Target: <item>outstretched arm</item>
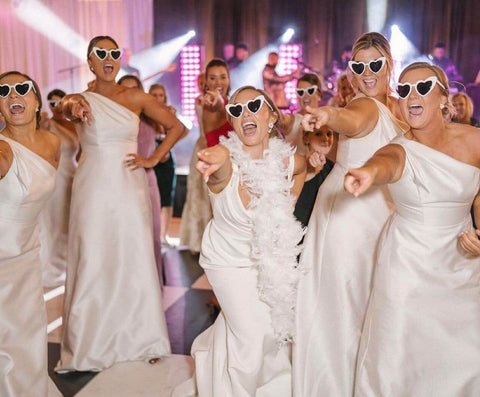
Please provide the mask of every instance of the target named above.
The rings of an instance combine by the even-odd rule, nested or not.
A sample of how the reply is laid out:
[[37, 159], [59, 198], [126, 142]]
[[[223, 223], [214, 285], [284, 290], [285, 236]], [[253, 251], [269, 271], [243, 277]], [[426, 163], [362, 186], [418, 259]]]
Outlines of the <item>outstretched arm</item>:
[[345, 108], [338, 108], [329, 106], [318, 108], [306, 107], [307, 112], [302, 121], [303, 128], [307, 131], [317, 130], [324, 125], [341, 134], [351, 137], [360, 137], [368, 135], [373, 129], [377, 123], [379, 115], [378, 107], [371, 98], [360, 98], [350, 102]]
[[390, 144], [378, 150], [362, 167], [354, 169], [349, 169], [345, 177], [344, 184], [345, 189], [356, 197], [365, 192], [373, 185], [381, 185], [395, 182], [399, 180], [403, 172], [406, 156], [404, 149], [400, 145], [394, 144]]
[[197, 155], [199, 160], [196, 166], [197, 170], [201, 173], [210, 190], [214, 193], [220, 193], [227, 185], [231, 179], [232, 171], [232, 164], [230, 158], [230, 152], [224, 145], [217, 145], [212, 147], [201, 150]]
[[64, 96], [61, 102], [62, 110], [67, 119], [73, 122], [81, 122], [86, 120], [89, 125], [92, 123], [92, 115], [90, 105], [86, 99], [80, 94], [72, 94]]

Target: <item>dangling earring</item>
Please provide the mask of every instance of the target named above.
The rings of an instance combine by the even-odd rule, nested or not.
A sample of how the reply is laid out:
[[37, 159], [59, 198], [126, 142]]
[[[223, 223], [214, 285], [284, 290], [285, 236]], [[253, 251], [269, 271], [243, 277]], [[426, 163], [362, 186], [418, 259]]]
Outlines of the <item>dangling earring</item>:
[[269, 129], [268, 133], [270, 134], [274, 126], [275, 125], [271, 122], [270, 121], [268, 125]]
[[440, 109], [443, 110], [446, 106], [444, 104], [440, 104]]

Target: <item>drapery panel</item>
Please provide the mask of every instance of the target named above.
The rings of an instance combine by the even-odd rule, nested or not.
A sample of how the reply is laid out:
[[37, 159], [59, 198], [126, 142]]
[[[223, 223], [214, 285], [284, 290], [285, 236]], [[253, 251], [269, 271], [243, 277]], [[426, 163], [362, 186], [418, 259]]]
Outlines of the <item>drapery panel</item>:
[[[0, 0], [0, 71], [16, 70], [27, 73], [39, 83], [44, 97], [51, 88], [60, 88], [68, 92], [84, 90], [88, 81], [94, 77], [87, 68], [86, 55], [88, 40], [97, 35], [110, 35], [117, 41], [120, 47], [127, 47], [134, 53], [150, 47], [153, 42], [153, 0], [104, 0], [100, 1], [90, 0]], [[73, 55], [59, 44], [35, 30], [32, 26], [41, 21], [50, 21], [49, 16], [43, 12], [50, 11], [60, 19], [66, 27], [84, 39], [84, 45], [78, 56]], [[25, 24], [17, 14], [20, 7], [33, 7], [36, 18], [31, 19], [32, 27]], [[49, 33], [53, 32], [60, 41], [72, 38], [61, 31], [61, 23], [49, 22]], [[59, 70], [75, 67], [72, 71], [59, 72]], [[69, 79], [73, 76], [73, 84]]]

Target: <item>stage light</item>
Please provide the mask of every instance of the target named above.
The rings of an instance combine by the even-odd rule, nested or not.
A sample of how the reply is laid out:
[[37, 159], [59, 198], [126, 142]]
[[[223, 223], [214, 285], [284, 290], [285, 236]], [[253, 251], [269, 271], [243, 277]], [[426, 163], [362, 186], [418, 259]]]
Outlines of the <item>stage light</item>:
[[387, 13], [388, 0], [367, 0], [367, 17], [368, 31], [375, 32], [381, 32], [385, 25]]
[[[284, 75], [289, 74], [295, 71], [298, 67], [297, 59], [302, 58], [302, 45], [298, 44], [282, 44], [279, 48], [279, 54], [278, 75]], [[296, 80], [292, 80], [285, 84], [285, 93], [288, 100], [292, 105], [297, 105], [298, 99], [296, 93]]]
[[288, 43], [292, 38], [295, 32], [296, 31], [292, 28], [288, 28], [281, 37], [281, 42], [284, 43]]
[[418, 58], [420, 54], [418, 50], [408, 38], [403, 34], [398, 25], [394, 24], [391, 27], [391, 31], [390, 42], [392, 57], [394, 61], [394, 72], [395, 80], [397, 79], [404, 65], [408, 64]]
[[195, 30], [190, 30], [188, 33], [188, 34], [190, 37], [194, 37], [196, 34]]
[[[183, 35], [174, 38], [154, 46], [148, 49], [132, 55], [130, 65], [139, 69], [143, 81], [148, 81], [159, 77], [159, 73], [168, 69], [171, 65], [182, 49], [194, 35], [195, 32], [191, 30]], [[120, 73], [118, 77], [121, 77]]]
[[33, 29], [39, 32], [57, 44], [70, 53], [82, 60], [85, 60], [88, 43], [86, 40], [72, 29], [60, 18], [38, 0], [17, 0], [11, 4], [18, 19]]
[[[181, 93], [181, 104], [183, 117], [190, 121], [190, 126], [192, 122], [196, 125], [198, 125], [198, 121], [196, 120], [195, 103], [195, 99], [200, 93], [197, 86], [197, 78], [201, 71], [201, 47], [198, 45], [187, 45], [182, 48], [180, 55], [180, 69], [181, 79], [180, 83]], [[183, 120], [179, 118], [188, 128], [187, 124]]]

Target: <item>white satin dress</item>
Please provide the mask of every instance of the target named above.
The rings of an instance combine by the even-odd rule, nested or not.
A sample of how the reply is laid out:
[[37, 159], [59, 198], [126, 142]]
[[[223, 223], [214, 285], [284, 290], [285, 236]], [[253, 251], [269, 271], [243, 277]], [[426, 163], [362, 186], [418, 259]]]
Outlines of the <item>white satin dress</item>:
[[43, 295], [38, 221], [40, 212], [47, 202], [54, 189], [56, 170], [49, 162], [19, 143], [0, 134], [0, 140], [5, 140], [10, 146], [13, 152], [13, 162], [8, 172], [0, 181], [0, 397], [45, 397], [49, 395], [49, 379], [47, 369], [47, 322]]
[[69, 236], [66, 288], [64, 308], [61, 359], [57, 367], [57, 372], [74, 371], [100, 371], [118, 362], [142, 360], [163, 356], [170, 353], [170, 348], [153, 247], [152, 214], [147, 179], [144, 169], [130, 170], [123, 165], [128, 153], [136, 153], [139, 117], [128, 109], [97, 93], [84, 92], [83, 95], [91, 105], [93, 120], [92, 125], [82, 123], [77, 129], [82, 149], [82, 154], [73, 184]]
[[[197, 393], [183, 394], [177, 392], [174, 396], [197, 395], [201, 397], [290, 397], [292, 393], [290, 349], [289, 345], [278, 346], [271, 320], [270, 307], [259, 298], [258, 289], [258, 270], [250, 257], [251, 243], [253, 237], [252, 218], [253, 212], [243, 206], [239, 193], [240, 174], [238, 166], [233, 163], [233, 173], [229, 184], [218, 194], [210, 193], [214, 216], [207, 226], [203, 237], [200, 264], [204, 269], [210, 283], [222, 309], [214, 324], [196, 338], [192, 346], [192, 355], [195, 360], [195, 374]], [[294, 160], [292, 155], [289, 162], [289, 180], [292, 176]]]
[[295, 397], [349, 397], [353, 395], [355, 369], [360, 337], [369, 296], [378, 240], [383, 226], [391, 212], [392, 205], [386, 188], [374, 187], [360, 200], [345, 192], [343, 184], [347, 169], [361, 166], [378, 150], [401, 132], [387, 107], [375, 100], [379, 110], [378, 122], [368, 136], [356, 139], [343, 136], [339, 140], [336, 164], [319, 189], [304, 241], [304, 251], [300, 259], [304, 267], [309, 270], [299, 283], [297, 309], [297, 337], [293, 349], [293, 370]]
[[473, 230], [470, 212], [472, 202], [480, 187], [480, 169], [462, 162], [419, 143], [402, 137], [394, 141], [402, 146], [407, 154], [402, 179], [388, 186], [396, 207], [382, 234], [373, 290], [367, 313], [359, 358], [355, 397], [480, 397], [480, 258], [471, 256], [458, 243], [458, 235], [465, 230]]
[[74, 175], [77, 165], [75, 157], [79, 149], [79, 145], [78, 140], [74, 134], [58, 123], [50, 119], [50, 131], [57, 135], [61, 141], [61, 155], [57, 175], [57, 179], [54, 193], [41, 213], [40, 224], [41, 248], [41, 257], [43, 269], [43, 286], [46, 288], [52, 288], [65, 284], [67, 255], [68, 229], [70, 210], [71, 193]]

